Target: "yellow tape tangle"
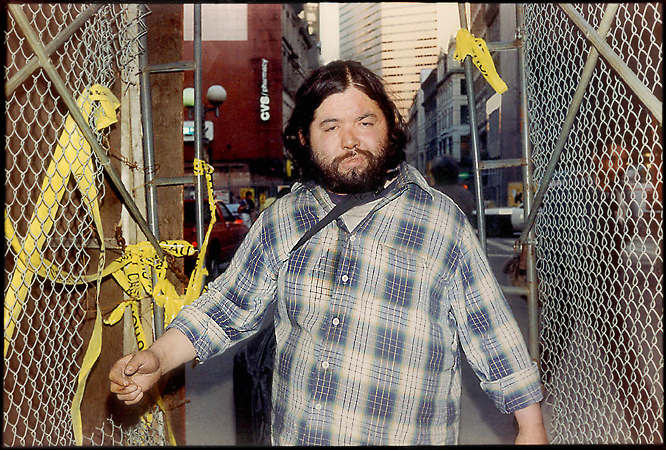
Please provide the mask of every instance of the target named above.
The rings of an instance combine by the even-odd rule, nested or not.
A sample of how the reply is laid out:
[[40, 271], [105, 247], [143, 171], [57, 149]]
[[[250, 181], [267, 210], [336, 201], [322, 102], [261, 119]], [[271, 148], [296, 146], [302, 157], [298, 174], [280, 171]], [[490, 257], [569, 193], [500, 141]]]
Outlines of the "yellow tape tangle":
[[474, 63], [486, 80], [497, 93], [502, 94], [509, 88], [499, 76], [497, 72], [491, 55], [484, 40], [480, 38], [475, 38], [467, 29], [461, 28], [456, 35], [456, 50], [453, 57], [462, 64], [467, 56], [471, 56]]
[[[64, 128], [59, 138], [57, 145], [42, 182], [41, 192], [35, 204], [35, 209], [22, 247], [18, 254], [14, 270], [9, 278], [9, 287], [6, 292], [4, 311], [4, 355], [6, 356], [15, 328], [37, 268], [41, 266], [42, 252], [46, 239], [52, 228], [59, 210], [60, 202], [65, 192], [70, 175], [74, 176], [78, 188], [86, 205], [93, 214], [96, 225], [101, 222], [97, 205], [98, 191], [94, 183], [94, 169], [91, 148], [71, 116], [67, 115]], [[77, 105], [86, 119], [90, 117], [94, 100], [99, 100], [104, 105], [94, 113], [99, 130], [101, 126], [108, 126], [116, 117], [106, 117], [107, 112], [119, 106], [119, 102], [106, 87], [95, 85], [82, 93], [77, 100]]]

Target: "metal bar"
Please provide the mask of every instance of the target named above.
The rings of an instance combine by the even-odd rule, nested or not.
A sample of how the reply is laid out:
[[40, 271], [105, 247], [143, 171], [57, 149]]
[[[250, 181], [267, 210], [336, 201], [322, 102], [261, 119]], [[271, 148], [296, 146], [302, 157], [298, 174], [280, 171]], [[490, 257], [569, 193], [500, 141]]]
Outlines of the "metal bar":
[[585, 36], [594, 46], [601, 55], [620, 76], [643, 103], [657, 119], [660, 125], [662, 124], [663, 114], [662, 108], [663, 104], [638, 78], [634, 73], [616, 53], [611, 48], [605, 40], [605, 36], [600, 36], [571, 5], [564, 4], [560, 3], [559, 5], [579, 29], [583, 32]]
[[[472, 64], [471, 57], [467, 56], [464, 60], [464, 66], [468, 101], [468, 105], [470, 124], [470, 134], [472, 138], [473, 158], [475, 189], [477, 204], [477, 231], [480, 243], [485, 253], [486, 250], [485, 210], [483, 198], [481, 173], [480, 164], [480, 156], [479, 141], [477, 125], [475, 98], [473, 87]], [[464, 3], [458, 3], [459, 16], [461, 28], [467, 28], [467, 20]]]
[[186, 176], [182, 177], [169, 177], [155, 178], [149, 182], [146, 183], [146, 185], [162, 186], [168, 186], [190, 184], [194, 184], [196, 181], [194, 176]]
[[174, 72], [191, 71], [195, 70], [195, 63], [192, 61], [179, 61], [177, 62], [160, 64], [150, 65], [145, 66], [142, 70], [147, 71], [151, 73], [163, 73]]
[[486, 45], [490, 52], [501, 51], [512, 50], [522, 47], [522, 40], [516, 39], [512, 41], [491, 42], [487, 42]]
[[[519, 238], [519, 242], [526, 242], [528, 233], [532, 230], [536, 219], [536, 215], [545, 195], [566, 142], [570, 131], [583, 99], [587, 87], [590, 81], [597, 62], [599, 54], [595, 47], [591, 47], [583, 69], [580, 81], [574, 94], [566, 116], [564, 123], [554, 150], [550, 157], [538, 191], [535, 196], [533, 206], [525, 223], [525, 226]], [[599, 32], [602, 37], [606, 36], [615, 17], [619, 4], [608, 4], [605, 11], [599, 26]]]
[[515, 159], [510, 159], [488, 160], [480, 161], [479, 166], [481, 170], [495, 169], [512, 167], [523, 166], [527, 164], [526, 159], [524, 158], [513, 158]]
[[529, 291], [527, 287], [513, 286], [501, 285], [500, 287], [504, 294], [509, 295], [528, 295]]
[[[533, 179], [532, 166], [528, 163], [531, 159], [531, 150], [529, 142], [529, 123], [527, 89], [527, 80], [525, 70], [525, 57], [524, 53], [525, 45], [517, 49], [520, 94], [519, 104], [520, 112], [520, 123], [522, 158], [527, 163], [522, 166], [523, 190], [523, 201], [524, 213], [532, 212], [532, 193]], [[535, 238], [534, 232], [532, 229], [528, 235], [528, 241], [523, 245], [526, 245], [526, 271], [527, 293], [528, 325], [528, 349], [533, 360], [538, 363], [540, 359], [539, 348], [538, 305], [538, 297], [536, 267]], [[516, 9], [516, 37], [524, 42], [525, 36], [524, 4], [517, 4]]]
[[161, 258], [164, 254], [157, 240], [149, 228], [147, 223], [116, 172], [106, 154], [97, 141], [86, 120], [82, 115], [68, 89], [45, 53], [43, 45], [34, 31], [31, 27], [27, 18], [19, 5], [9, 3], [8, 8], [39, 60], [41, 66], [46, 72], [58, 93], [67, 107], [71, 116], [78, 126], [102, 165], [114, 186], [117, 190], [131, 215], [154, 247]]
[[[159, 219], [157, 211], [157, 191], [156, 186], [153, 182], [155, 175], [154, 140], [150, 72], [145, 70], [149, 62], [147, 33], [143, 33], [140, 38], [140, 44], [143, 50], [139, 55], [140, 79], [141, 119], [143, 134], [143, 151], [145, 171], [145, 191], [148, 222], [152, 232], [159, 240]], [[164, 308], [158, 305], [153, 298], [153, 319], [155, 339], [159, 338], [164, 333]], [[157, 273], [153, 267], [152, 271], [153, 287], [158, 282]], [[146, 4], [139, 5], [141, 15], [147, 14]]]
[[[91, 17], [104, 5], [102, 4], [95, 4], [90, 6], [81, 13], [44, 48], [45, 55], [49, 56], [54, 52], [68, 39]], [[36, 57], [31, 59], [6, 83], [5, 90], [5, 97], [7, 97], [33, 73], [36, 69], [40, 67], [39, 59]]]
[[[203, 126], [202, 75], [201, 42], [201, 4], [194, 4], [194, 33], [193, 50], [195, 66], [194, 77], [194, 157], [199, 160], [203, 160]], [[198, 248], [202, 248], [204, 237], [204, 206], [205, 179], [203, 174], [201, 173], [195, 176], [196, 229]]]
[[[490, 52], [503, 51], [514, 50], [518, 48], [522, 45], [522, 41], [515, 39], [517, 40], [509, 41], [486, 42], [486, 46]], [[456, 49], [455, 44], [452, 48], [452, 52], [455, 52]]]

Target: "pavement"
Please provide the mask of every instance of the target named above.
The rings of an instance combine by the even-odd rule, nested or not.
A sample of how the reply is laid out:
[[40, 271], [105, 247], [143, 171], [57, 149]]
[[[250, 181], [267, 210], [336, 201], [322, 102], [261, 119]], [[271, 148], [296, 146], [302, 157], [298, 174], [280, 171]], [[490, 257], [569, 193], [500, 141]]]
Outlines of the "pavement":
[[[234, 348], [230, 351], [194, 368], [188, 365], [186, 369], [186, 398], [190, 401], [186, 406], [186, 445], [236, 445], [233, 394], [233, 364]], [[463, 361], [462, 370], [462, 381], [461, 418], [459, 444], [466, 445], [513, 444], [517, 428], [512, 414], [507, 415], [500, 413], [479, 386], [479, 381], [465, 359], [461, 357]], [[509, 284], [501, 270], [505, 261], [513, 255], [513, 246], [514, 238], [492, 238], [488, 240], [487, 253], [494, 272], [501, 284]], [[527, 315], [527, 302], [519, 296], [509, 295], [507, 299], [526, 341], [528, 328]], [[547, 406], [542, 404], [547, 431], [550, 436], [551, 411]]]

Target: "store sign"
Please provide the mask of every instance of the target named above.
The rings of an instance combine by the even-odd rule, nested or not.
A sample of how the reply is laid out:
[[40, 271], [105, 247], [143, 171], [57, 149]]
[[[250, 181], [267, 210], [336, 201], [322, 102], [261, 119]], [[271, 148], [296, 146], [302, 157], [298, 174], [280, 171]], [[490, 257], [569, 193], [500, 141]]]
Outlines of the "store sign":
[[265, 122], [270, 119], [270, 99], [268, 93], [268, 61], [266, 58], [262, 58], [261, 63], [261, 95], [259, 99], [259, 103], [260, 119]]
[[[183, 121], [183, 134], [184, 142], [194, 142], [194, 121]], [[203, 136], [205, 140], [212, 141], [214, 137], [214, 126], [212, 121], [205, 120], [203, 126]]]

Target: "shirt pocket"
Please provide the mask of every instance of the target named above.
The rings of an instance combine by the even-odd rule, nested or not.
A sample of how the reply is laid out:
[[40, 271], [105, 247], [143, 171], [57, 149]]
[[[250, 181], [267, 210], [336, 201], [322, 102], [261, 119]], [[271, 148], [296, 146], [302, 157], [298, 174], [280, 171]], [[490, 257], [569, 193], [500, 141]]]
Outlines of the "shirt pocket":
[[376, 309], [378, 325], [400, 331], [396, 334], [405, 351], [412, 355], [414, 367], [420, 367], [431, 373], [440, 374], [454, 366], [457, 358], [455, 326], [451, 327], [446, 314], [444, 314], [444, 324], [438, 315], [433, 314], [433, 308], [442, 308], [440, 297], [433, 287], [435, 276], [432, 266], [426, 259], [413, 252], [398, 249], [385, 244], [380, 244], [377, 260], [380, 272], [376, 286], [376, 295], [380, 300], [380, 306]]
[[396, 248], [383, 243], [378, 245], [378, 253], [376, 261], [379, 272], [378, 281], [376, 285], [376, 294], [383, 304], [394, 309], [401, 309], [418, 315], [420, 311], [427, 312], [428, 287], [430, 283], [431, 275], [424, 258], [413, 252]]

